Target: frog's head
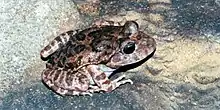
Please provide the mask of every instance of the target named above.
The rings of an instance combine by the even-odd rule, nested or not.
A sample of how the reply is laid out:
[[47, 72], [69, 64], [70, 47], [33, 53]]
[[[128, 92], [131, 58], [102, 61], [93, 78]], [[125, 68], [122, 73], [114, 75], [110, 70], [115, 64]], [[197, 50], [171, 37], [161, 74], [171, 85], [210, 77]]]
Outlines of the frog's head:
[[143, 60], [153, 53], [156, 49], [156, 43], [154, 39], [143, 32], [138, 30], [138, 25], [136, 22], [132, 21], [129, 21], [125, 23], [124, 34], [123, 38], [120, 38], [118, 39], [120, 43], [118, 44], [120, 45], [118, 51], [117, 50], [113, 56], [112, 56], [110, 60], [107, 64], [107, 66], [114, 68], [116, 68], [127, 65], [139, 62], [139, 61]]

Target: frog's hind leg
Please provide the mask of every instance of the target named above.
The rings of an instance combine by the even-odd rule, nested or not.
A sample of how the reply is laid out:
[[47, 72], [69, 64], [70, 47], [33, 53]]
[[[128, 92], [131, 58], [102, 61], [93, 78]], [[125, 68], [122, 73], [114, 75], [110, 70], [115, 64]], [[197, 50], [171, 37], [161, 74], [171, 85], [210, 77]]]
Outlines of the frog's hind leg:
[[62, 96], [67, 95], [72, 95], [70, 96], [77, 95], [93, 95], [88, 90], [89, 86], [89, 82], [88, 78], [84, 73], [84, 71], [75, 72], [71, 70], [69, 70], [62, 68], [47, 68], [43, 71], [42, 76], [42, 81], [48, 88], [52, 90], [56, 93]]
[[53, 40], [45, 47], [41, 50], [40, 54], [42, 59], [46, 58], [50, 55], [52, 54], [61, 47], [63, 46], [69, 41], [70, 37], [74, 36], [77, 32], [77, 31], [70, 30], [72, 31], [68, 31], [64, 33], [63, 33], [58, 36]]
[[88, 69], [94, 81], [97, 85], [97, 88], [96, 86], [88, 90], [91, 92], [99, 92], [101, 91], [110, 92], [115, 89], [121, 85], [126, 84], [124, 83], [129, 83], [133, 84], [133, 82], [129, 79], [121, 80], [126, 77], [124, 76], [126, 75], [123, 75], [112, 81], [110, 80], [104, 72], [100, 71], [100, 68], [96, 65], [90, 65], [89, 64]]

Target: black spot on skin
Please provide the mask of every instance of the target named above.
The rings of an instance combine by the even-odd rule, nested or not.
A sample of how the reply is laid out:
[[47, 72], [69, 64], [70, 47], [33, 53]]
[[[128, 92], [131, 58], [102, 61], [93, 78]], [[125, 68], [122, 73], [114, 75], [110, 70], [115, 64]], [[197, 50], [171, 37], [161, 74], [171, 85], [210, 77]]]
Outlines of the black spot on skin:
[[67, 49], [67, 53], [66, 51], [67, 55], [67, 57], [69, 57], [75, 54], [74, 48], [71, 46], [70, 45]]
[[47, 69], [43, 72], [44, 76], [48, 77], [47, 76], [50, 74], [51, 70], [52, 69]]
[[84, 50], [85, 49], [85, 45], [79, 45], [74, 48], [76, 49], [74, 49], [77, 54]]
[[59, 35], [64, 36], [67, 35], [65, 34], [67, 33], [63, 33]]
[[73, 79], [72, 74], [71, 72], [68, 72], [66, 76], [66, 82], [68, 86], [71, 86], [72, 84]]
[[72, 36], [74, 31], [72, 30], [65, 32], [70, 36]]
[[59, 43], [58, 46], [60, 48], [64, 46], [62, 43]]
[[79, 74], [78, 76], [80, 84], [81, 83], [82, 84], [86, 84], [87, 80], [87, 76], [83, 74]]
[[76, 39], [79, 41], [81, 41], [85, 40], [86, 35], [82, 33], [80, 33], [76, 35]]
[[67, 59], [65, 56], [64, 56], [61, 61], [64, 65]]
[[48, 62], [46, 64], [46, 68], [51, 68], [49, 69], [53, 68], [53, 64], [52, 64]]
[[58, 88], [55, 84], [54, 86], [51, 86], [51, 88], [52, 90], [56, 91], [60, 88], [59, 87]]
[[[56, 42], [54, 41], [52, 41], [51, 44], [51, 46], [54, 46]], [[48, 48], [48, 47], [50, 48], [46, 50], [48, 50], [52, 48], [49, 46], [46, 47]]]
[[74, 35], [70, 37], [69, 42], [73, 44], [77, 41], [76, 35]]
[[98, 39], [99, 37], [99, 40], [101, 35], [99, 34], [103, 32], [101, 30], [97, 30], [97, 31], [90, 32], [88, 35], [89, 36], [95, 38], [93, 39]]
[[62, 93], [66, 90], [62, 88], [61, 88], [59, 89], [61, 94]]
[[119, 42], [117, 43], [121, 45], [123, 41], [124, 42], [127, 38], [120, 38], [116, 41]]
[[[116, 26], [107, 26], [109, 27], [102, 28], [102, 31], [103, 33], [114, 34], [117, 28]], [[117, 29], [117, 31], [118, 31], [118, 30]]]
[[[59, 42], [59, 41], [62, 41], [60, 36], [59, 36], [56, 37], [55, 40]], [[65, 34], [63, 33], [63, 34], [61, 34], [63, 37]], [[64, 34], [64, 35], [63, 35]]]
[[53, 80], [56, 81], [58, 78], [60, 73], [61, 73], [59, 69], [58, 71], [54, 72], [54, 76]]
[[63, 71], [62, 73], [59, 74], [61, 75], [60, 78], [59, 77], [58, 81], [60, 84], [63, 83], [64, 75], [65, 75]]

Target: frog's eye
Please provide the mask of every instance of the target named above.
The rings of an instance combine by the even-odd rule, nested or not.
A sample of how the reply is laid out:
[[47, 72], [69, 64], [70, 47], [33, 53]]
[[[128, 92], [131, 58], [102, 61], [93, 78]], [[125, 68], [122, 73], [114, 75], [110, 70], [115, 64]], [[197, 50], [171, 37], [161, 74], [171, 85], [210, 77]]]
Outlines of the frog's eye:
[[129, 42], [124, 46], [123, 51], [123, 53], [128, 54], [130, 54], [134, 52], [135, 48], [135, 43], [133, 42]]

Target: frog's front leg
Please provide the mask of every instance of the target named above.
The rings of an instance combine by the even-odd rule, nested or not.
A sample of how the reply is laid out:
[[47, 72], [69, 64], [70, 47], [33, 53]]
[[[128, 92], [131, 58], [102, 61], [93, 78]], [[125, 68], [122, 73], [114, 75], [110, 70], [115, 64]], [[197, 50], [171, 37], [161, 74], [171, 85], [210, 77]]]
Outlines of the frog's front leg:
[[77, 29], [76, 31], [70, 30], [72, 31], [68, 31], [59, 35], [54, 39], [45, 47], [41, 50], [40, 54], [43, 59], [48, 57], [48, 56], [52, 54], [56, 51], [61, 47], [65, 45], [69, 40], [69, 39], [75, 35], [78, 31]]
[[109, 79], [105, 73], [101, 71], [98, 65], [91, 65], [87, 66], [87, 67], [94, 81], [97, 86], [92, 87], [89, 91], [92, 92], [99, 92], [101, 91], [110, 92], [115, 89], [121, 85], [126, 84], [124, 83], [129, 83], [133, 84], [132, 80], [128, 79], [123, 80], [121, 79], [125, 78], [125, 75], [123, 75], [112, 81]]

